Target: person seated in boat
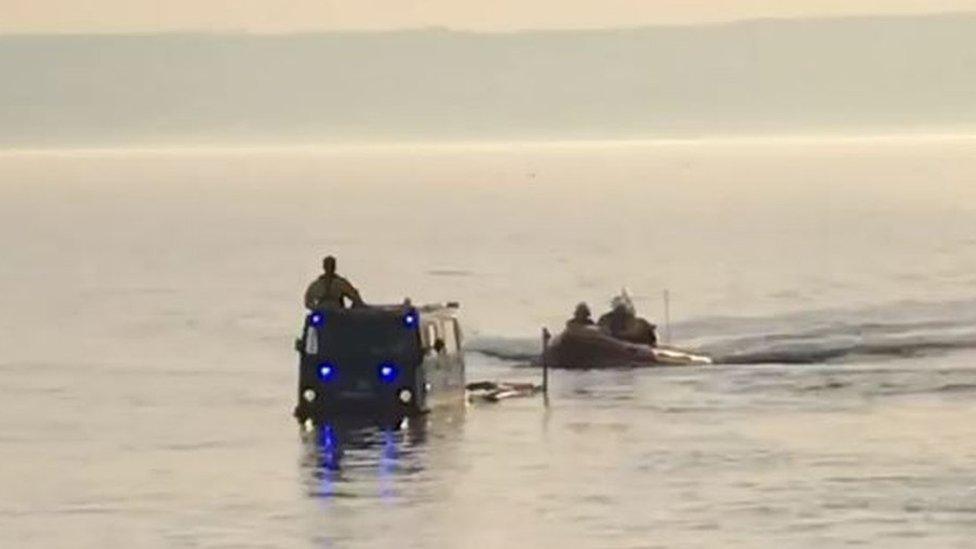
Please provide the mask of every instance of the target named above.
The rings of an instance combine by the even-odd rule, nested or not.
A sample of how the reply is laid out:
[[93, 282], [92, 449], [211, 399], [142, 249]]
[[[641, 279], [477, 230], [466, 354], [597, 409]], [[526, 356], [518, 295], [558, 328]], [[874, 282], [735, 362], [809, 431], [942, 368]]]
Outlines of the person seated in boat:
[[595, 324], [591, 316], [591, 310], [585, 302], [582, 302], [577, 305], [572, 318], [566, 322], [566, 329], [583, 328], [589, 328], [595, 326]]
[[330, 255], [324, 258], [322, 264], [324, 273], [309, 285], [305, 293], [304, 299], [306, 308], [313, 310], [324, 308], [344, 308], [346, 298], [350, 301], [353, 307], [357, 307], [365, 305], [357, 289], [347, 280], [336, 273], [336, 258]]
[[629, 296], [625, 291], [611, 301], [611, 311], [601, 316], [598, 322], [599, 327], [607, 334], [616, 339], [632, 343], [647, 345], [653, 347], [657, 345], [656, 326], [646, 320], [636, 315], [636, 310]]

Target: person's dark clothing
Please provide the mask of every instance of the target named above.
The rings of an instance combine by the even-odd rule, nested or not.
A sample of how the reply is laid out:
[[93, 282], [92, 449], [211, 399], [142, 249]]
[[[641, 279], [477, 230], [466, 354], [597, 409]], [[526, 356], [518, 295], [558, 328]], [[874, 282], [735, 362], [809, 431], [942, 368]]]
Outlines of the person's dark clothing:
[[599, 327], [605, 332], [613, 337], [620, 339], [628, 332], [635, 320], [635, 316], [622, 309], [614, 309], [600, 317], [598, 321]]
[[635, 338], [637, 343], [642, 343], [656, 348], [657, 344], [656, 325], [653, 324], [642, 318], [636, 318], [637, 326]]
[[310, 284], [305, 294], [305, 306], [309, 309], [314, 309], [326, 307], [339, 308], [344, 307], [344, 299], [349, 299], [353, 306], [362, 306], [364, 303], [357, 289], [343, 277], [336, 274], [323, 274]]
[[637, 317], [625, 310], [616, 309], [601, 316], [598, 322], [601, 329], [613, 338], [632, 343], [654, 346], [658, 343], [654, 325], [642, 318]]
[[566, 321], [566, 328], [583, 328], [595, 326], [594, 321], [590, 318], [579, 318], [575, 317]]

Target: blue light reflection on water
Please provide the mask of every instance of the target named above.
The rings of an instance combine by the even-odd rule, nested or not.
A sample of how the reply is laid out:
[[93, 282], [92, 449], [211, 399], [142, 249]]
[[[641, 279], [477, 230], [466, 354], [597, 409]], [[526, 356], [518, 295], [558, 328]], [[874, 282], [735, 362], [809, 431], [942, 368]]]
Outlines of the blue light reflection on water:
[[[412, 454], [412, 447], [425, 444], [426, 417], [407, 421], [403, 418], [391, 418], [383, 421], [342, 421], [318, 423], [302, 434], [307, 456], [303, 463], [310, 496], [327, 499], [349, 495], [348, 490], [364, 497], [377, 497], [390, 503], [398, 497], [398, 476], [411, 474], [419, 469], [415, 464], [406, 465], [402, 462]], [[361, 493], [364, 486], [373, 486], [367, 493]]]
[[317, 490], [314, 492], [316, 496], [326, 498], [336, 497], [336, 483], [338, 475], [342, 449], [339, 443], [333, 425], [324, 424], [317, 427], [315, 439], [315, 446], [316, 464], [314, 477], [318, 480]]
[[379, 477], [379, 495], [385, 502], [389, 503], [397, 496], [396, 491], [395, 476], [397, 472], [398, 462], [399, 457], [398, 438], [397, 434], [391, 428], [384, 428], [381, 432], [382, 446], [380, 454], [378, 466]]
[[338, 442], [333, 425], [325, 424], [319, 427], [318, 432], [318, 448], [320, 449], [321, 463], [322, 467], [328, 470], [339, 470], [342, 449]]

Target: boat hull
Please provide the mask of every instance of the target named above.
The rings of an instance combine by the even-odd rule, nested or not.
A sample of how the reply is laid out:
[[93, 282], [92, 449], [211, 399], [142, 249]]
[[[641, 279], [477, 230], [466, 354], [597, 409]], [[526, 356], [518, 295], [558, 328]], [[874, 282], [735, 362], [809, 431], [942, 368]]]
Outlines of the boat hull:
[[596, 369], [704, 365], [712, 364], [712, 360], [706, 356], [672, 348], [635, 344], [615, 339], [594, 328], [570, 328], [553, 339], [542, 358], [549, 367], [564, 369]]

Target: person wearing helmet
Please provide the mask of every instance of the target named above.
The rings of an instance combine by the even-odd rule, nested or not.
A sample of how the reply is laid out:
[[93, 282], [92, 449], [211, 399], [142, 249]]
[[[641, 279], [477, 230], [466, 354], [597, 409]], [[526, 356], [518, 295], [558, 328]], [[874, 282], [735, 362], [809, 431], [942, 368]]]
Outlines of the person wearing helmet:
[[304, 300], [306, 308], [313, 310], [324, 308], [344, 308], [346, 298], [356, 307], [365, 305], [357, 289], [347, 280], [336, 273], [336, 259], [331, 255], [324, 258], [322, 263], [324, 273], [311, 283], [306, 291]]
[[591, 317], [591, 310], [585, 302], [582, 302], [577, 305], [572, 318], [566, 322], [566, 328], [588, 328], [594, 326], [595, 324]]

